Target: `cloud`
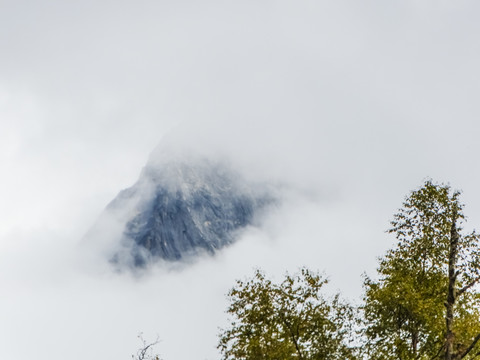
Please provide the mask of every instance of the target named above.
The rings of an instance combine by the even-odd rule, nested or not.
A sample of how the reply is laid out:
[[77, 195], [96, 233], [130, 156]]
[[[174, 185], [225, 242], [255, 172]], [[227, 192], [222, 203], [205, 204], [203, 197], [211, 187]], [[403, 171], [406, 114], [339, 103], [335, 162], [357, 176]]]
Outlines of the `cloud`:
[[[138, 346], [136, 335], [142, 330], [147, 338], [161, 337], [159, 349], [166, 359], [218, 358], [215, 350], [217, 327], [225, 323], [225, 294], [236, 278], [247, 276], [258, 266], [277, 276], [304, 264], [325, 272], [331, 276], [331, 292], [337, 288], [353, 299], [360, 293], [361, 271], [374, 272], [377, 257], [392, 243], [382, 231], [408, 191], [416, 187], [428, 176], [463, 189], [471, 224], [480, 219], [478, 155], [479, 80], [478, 5], [470, 2], [408, 1], [396, 4], [383, 2], [244, 1], [240, 2], [140, 1], [29, 2], [5, 0], [0, 15], [0, 164], [2, 184], [0, 191], [0, 281], [3, 291], [0, 301], [0, 358], [74, 359], [128, 357]], [[215, 257], [203, 259], [180, 271], [155, 270], [141, 278], [115, 274], [99, 259], [87, 256], [77, 244], [108, 202], [122, 189], [134, 184], [154, 147], [163, 139], [204, 154], [221, 154], [248, 177], [290, 184], [284, 205], [271, 214], [261, 229], [250, 229], [238, 243]]]

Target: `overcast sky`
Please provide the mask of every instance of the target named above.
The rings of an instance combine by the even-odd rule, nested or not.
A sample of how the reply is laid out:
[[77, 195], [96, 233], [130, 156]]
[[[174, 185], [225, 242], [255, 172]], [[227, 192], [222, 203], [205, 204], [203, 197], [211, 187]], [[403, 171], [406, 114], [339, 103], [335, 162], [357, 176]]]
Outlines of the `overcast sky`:
[[[166, 360], [219, 359], [216, 350], [218, 327], [226, 324], [225, 294], [236, 279], [251, 275], [257, 266], [278, 277], [305, 265], [329, 275], [331, 292], [338, 290], [353, 300], [361, 296], [361, 273], [373, 274], [377, 259], [393, 242], [383, 231], [406, 195], [429, 177], [462, 190], [471, 227], [480, 227], [480, 171], [478, 167], [480, 118], [480, 4], [476, 1], [279, 1], [157, 0], [121, 1], [0, 0], [0, 359], [129, 359], [138, 347], [136, 335], [143, 330], [147, 340], [161, 338], [158, 350]], [[141, 278], [111, 273], [106, 265], [81, 249], [81, 239], [109, 201], [135, 181], [151, 153], [163, 139], [200, 152], [222, 154], [248, 176], [291, 185], [285, 204], [270, 214], [262, 228], [249, 230], [235, 245], [216, 256], [174, 272], [158, 269]]]

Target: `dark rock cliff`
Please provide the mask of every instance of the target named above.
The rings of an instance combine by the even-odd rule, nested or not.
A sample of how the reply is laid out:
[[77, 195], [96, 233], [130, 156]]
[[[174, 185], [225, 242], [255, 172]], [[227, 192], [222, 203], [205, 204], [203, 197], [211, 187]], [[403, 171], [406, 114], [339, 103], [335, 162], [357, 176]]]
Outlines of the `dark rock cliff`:
[[120, 193], [107, 207], [106, 214], [119, 220], [121, 227], [119, 243], [122, 247], [112, 255], [112, 262], [119, 264], [127, 263], [136, 267], [141, 267], [157, 260], [176, 261], [203, 253], [213, 253], [234, 241], [241, 230], [247, 226], [255, 224], [261, 211], [274, 202], [272, 195], [265, 187], [247, 182], [237, 173], [223, 163], [210, 161], [203, 159], [177, 159], [147, 164], [136, 184]]

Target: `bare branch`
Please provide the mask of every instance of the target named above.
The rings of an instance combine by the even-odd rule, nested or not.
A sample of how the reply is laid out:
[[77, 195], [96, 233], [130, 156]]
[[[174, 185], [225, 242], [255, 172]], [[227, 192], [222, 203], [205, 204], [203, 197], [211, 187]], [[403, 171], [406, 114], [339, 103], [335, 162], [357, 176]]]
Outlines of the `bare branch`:
[[136, 358], [133, 354], [131, 359], [136, 360], [149, 360], [147, 359], [155, 360], [159, 360], [159, 359], [158, 355], [154, 356], [154, 357], [150, 355], [149, 358], [147, 355], [149, 351], [152, 347], [156, 345], [160, 342], [158, 337], [158, 335], [156, 340], [155, 341], [151, 343], [147, 343], [145, 339], [144, 340], [143, 335], [141, 332], [138, 337], [142, 342], [143, 344], [141, 348], [140, 348], [137, 352]]

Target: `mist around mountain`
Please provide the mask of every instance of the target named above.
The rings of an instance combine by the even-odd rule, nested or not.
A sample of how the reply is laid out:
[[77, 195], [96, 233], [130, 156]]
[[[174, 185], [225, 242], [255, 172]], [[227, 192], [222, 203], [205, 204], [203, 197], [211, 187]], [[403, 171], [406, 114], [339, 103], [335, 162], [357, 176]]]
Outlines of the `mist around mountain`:
[[272, 186], [260, 182], [249, 181], [224, 160], [207, 158], [203, 155], [196, 155], [186, 152], [174, 151], [164, 146], [154, 152], [134, 185], [121, 191], [108, 205], [99, 219], [86, 236], [89, 241], [105, 243], [105, 255], [116, 268], [142, 268], [159, 261], [174, 262], [189, 261], [202, 254], [213, 254], [236, 241], [243, 230], [249, 227], [260, 225], [262, 216], [266, 210], [279, 201]]

